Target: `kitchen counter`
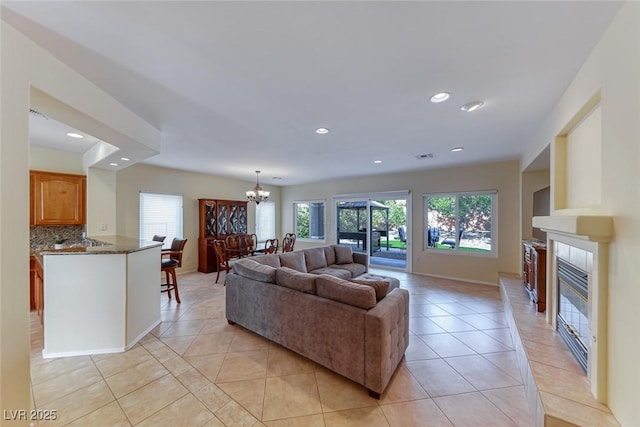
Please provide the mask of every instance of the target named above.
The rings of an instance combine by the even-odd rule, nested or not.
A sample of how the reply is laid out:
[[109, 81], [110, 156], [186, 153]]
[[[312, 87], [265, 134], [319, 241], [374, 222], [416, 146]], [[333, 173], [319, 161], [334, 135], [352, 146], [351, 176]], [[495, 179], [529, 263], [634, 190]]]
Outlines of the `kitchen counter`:
[[104, 246], [73, 247], [57, 250], [46, 249], [35, 252], [42, 261], [44, 278], [44, 312], [43, 316], [44, 334], [43, 358], [121, 352], [130, 348], [160, 323], [160, 283], [161, 243], [120, 236], [99, 236]]
[[129, 253], [147, 249], [151, 247], [162, 246], [163, 243], [152, 241], [142, 241], [138, 239], [124, 236], [100, 236], [99, 239], [86, 239], [90, 242], [90, 246], [84, 246], [80, 244], [76, 244], [60, 249], [47, 248], [34, 251], [34, 254], [47, 255], [86, 254], [106, 254]]

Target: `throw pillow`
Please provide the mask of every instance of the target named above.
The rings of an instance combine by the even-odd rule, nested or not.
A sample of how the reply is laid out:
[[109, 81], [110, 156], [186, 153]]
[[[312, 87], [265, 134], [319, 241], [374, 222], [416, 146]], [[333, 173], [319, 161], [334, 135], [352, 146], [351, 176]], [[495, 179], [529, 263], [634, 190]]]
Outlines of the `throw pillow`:
[[311, 294], [316, 294], [316, 283], [317, 275], [307, 273], [303, 273], [287, 267], [282, 267], [276, 270], [276, 284], [291, 289]]
[[323, 248], [312, 248], [304, 251], [305, 258], [307, 271], [312, 271], [321, 268], [327, 267], [327, 261], [326, 263], [325, 253]]
[[290, 252], [279, 255], [280, 259], [281, 266], [286, 267], [302, 272], [307, 273], [307, 271], [304, 254], [301, 250], [297, 252]]
[[334, 246], [325, 246], [324, 249], [325, 253], [325, 257], [327, 264], [327, 266], [330, 266], [336, 263], [336, 257], [335, 253]]
[[387, 295], [389, 287], [389, 283], [385, 281], [378, 281], [366, 280], [352, 279], [351, 282], [363, 285], [370, 286], [374, 288], [376, 296], [376, 300], [379, 301]]
[[376, 298], [374, 289], [372, 287], [358, 284], [347, 281], [331, 276], [324, 274], [320, 274], [316, 280], [316, 294], [321, 297], [362, 308], [366, 310], [373, 308], [376, 304]]
[[353, 263], [353, 257], [352, 250], [350, 246], [334, 246], [336, 257], [336, 264], [348, 264]]

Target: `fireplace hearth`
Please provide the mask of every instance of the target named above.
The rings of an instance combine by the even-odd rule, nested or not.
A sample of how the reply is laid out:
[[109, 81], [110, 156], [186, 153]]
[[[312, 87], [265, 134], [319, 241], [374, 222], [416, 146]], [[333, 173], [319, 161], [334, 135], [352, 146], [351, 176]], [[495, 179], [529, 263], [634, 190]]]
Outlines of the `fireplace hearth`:
[[584, 371], [587, 372], [590, 336], [589, 319], [589, 303], [588, 298], [589, 292], [588, 273], [560, 259], [556, 259], [557, 273], [557, 304], [557, 330]]

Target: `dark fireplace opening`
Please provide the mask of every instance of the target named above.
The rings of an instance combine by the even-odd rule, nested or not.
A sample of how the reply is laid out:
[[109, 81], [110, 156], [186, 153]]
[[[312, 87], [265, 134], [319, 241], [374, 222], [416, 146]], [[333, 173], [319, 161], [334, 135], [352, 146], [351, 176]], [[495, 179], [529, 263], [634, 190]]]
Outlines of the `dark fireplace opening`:
[[557, 327], [559, 333], [585, 372], [587, 372], [587, 364], [589, 349], [588, 279], [586, 271], [580, 269], [558, 258], [556, 260], [558, 284], [558, 298]]

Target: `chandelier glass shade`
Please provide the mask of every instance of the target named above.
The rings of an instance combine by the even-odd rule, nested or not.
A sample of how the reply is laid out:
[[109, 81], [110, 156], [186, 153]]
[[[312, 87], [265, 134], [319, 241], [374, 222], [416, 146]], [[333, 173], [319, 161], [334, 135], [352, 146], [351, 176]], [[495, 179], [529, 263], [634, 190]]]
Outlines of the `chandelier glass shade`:
[[271, 192], [263, 190], [259, 183], [259, 177], [260, 171], [258, 170], [256, 171], [257, 177], [257, 181], [256, 185], [252, 190], [246, 191], [246, 195], [249, 202], [254, 202], [258, 204], [262, 201], [267, 200]]

